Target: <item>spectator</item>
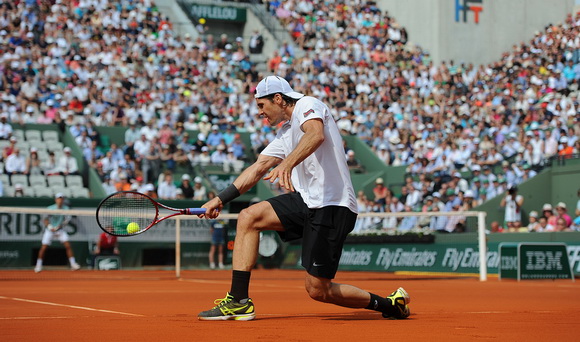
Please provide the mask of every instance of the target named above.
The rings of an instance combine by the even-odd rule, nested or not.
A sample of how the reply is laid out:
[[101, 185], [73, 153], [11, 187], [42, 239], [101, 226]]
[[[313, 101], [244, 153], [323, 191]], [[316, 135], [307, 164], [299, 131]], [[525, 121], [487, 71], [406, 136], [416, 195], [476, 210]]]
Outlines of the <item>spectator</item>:
[[145, 194], [154, 199], [157, 199], [158, 197], [157, 193], [155, 190], [155, 186], [151, 183], [149, 183], [144, 186]]
[[490, 229], [491, 233], [502, 233], [504, 232], [504, 228], [498, 223], [500, 222], [494, 221], [493, 221], [490, 226]]
[[8, 175], [19, 174], [25, 174], [27, 169], [26, 168], [26, 158], [20, 154], [20, 149], [15, 147], [13, 151], [5, 160], [5, 170]]
[[41, 162], [38, 156], [38, 152], [37, 148], [31, 148], [30, 151], [30, 155], [27, 157], [26, 162], [26, 169], [25, 173], [29, 175], [41, 175], [42, 173], [42, 169]]
[[579, 198], [577, 202], [575, 211], [576, 217], [580, 217], [580, 188], [577, 193], [577, 195]]
[[9, 145], [4, 148], [2, 152], [2, 158], [5, 162], [7, 160], [8, 156], [10, 156], [14, 151], [17, 147], [16, 148], [17, 138], [13, 136], [9, 138]]
[[158, 188], [157, 193], [160, 199], [175, 199], [176, 197], [176, 192], [177, 188], [173, 182], [173, 176], [172, 172], [168, 170], [164, 172], [163, 181], [159, 184]]
[[546, 218], [547, 222], [550, 226], [555, 227], [556, 225], [557, 216], [555, 215], [554, 214], [552, 205], [548, 203], [547, 203], [543, 205], [542, 212], [542, 216]]
[[[500, 205], [505, 208], [504, 220], [506, 223], [508, 231], [510, 231], [521, 226], [521, 208], [523, 204], [524, 200], [523, 196], [518, 194], [518, 189], [514, 186], [509, 189], [507, 194], [502, 199]], [[519, 222], [516, 225], [515, 222]]]
[[42, 169], [45, 176], [58, 175], [60, 174], [60, 168], [58, 163], [56, 160], [55, 153], [51, 151], [47, 154], [49, 155], [49, 159], [42, 163]]
[[566, 220], [562, 217], [558, 217], [556, 223], [555, 231], [559, 232], [572, 231], [567, 225]]
[[7, 122], [8, 116], [5, 112], [0, 115], [0, 140], [7, 140], [11, 138], [13, 131], [11, 124]]
[[[91, 267], [95, 267], [95, 260], [97, 256], [121, 255], [120, 254], [118, 240], [116, 236], [102, 232], [99, 236], [91, 258]], [[109, 226], [106, 230], [111, 232], [113, 231], [113, 227]]]
[[13, 197], [25, 197], [23, 186], [21, 183], [16, 183], [14, 187], [14, 193]]
[[125, 172], [121, 172], [118, 177], [119, 177], [119, 181], [115, 184], [115, 187], [116, 191], [130, 191], [131, 189], [131, 183], [129, 182], [127, 174]]
[[202, 183], [202, 181], [201, 177], [195, 177], [194, 180], [195, 184], [194, 185], [194, 191], [193, 200], [198, 201], [203, 201], [207, 200], [207, 191], [205, 187]]
[[572, 219], [568, 213], [567, 212], [567, 207], [565, 203], [564, 202], [560, 202], [556, 205], [557, 219], [564, 219], [566, 225], [566, 229], [570, 227], [572, 223]]
[[386, 205], [387, 201], [387, 196], [389, 196], [389, 190], [384, 184], [384, 180], [380, 177], [375, 180], [375, 186], [373, 189], [374, 198], [374, 202], [384, 207]]
[[183, 174], [181, 178], [181, 183], [180, 188], [182, 191], [183, 197], [186, 199], [192, 199], [194, 195], [194, 189], [191, 185], [191, 180], [189, 175], [187, 174]]
[[76, 159], [71, 154], [71, 147], [66, 147], [63, 149], [64, 155], [59, 158], [58, 165], [59, 172], [63, 175], [75, 175], [79, 174], [78, 164]]
[[541, 227], [540, 224], [538, 220], [538, 212], [536, 211], [531, 211], [529, 215], [529, 222], [527, 228], [528, 231], [531, 232], [539, 232]]
[[249, 50], [251, 54], [261, 54], [263, 49], [264, 44], [264, 40], [262, 36], [259, 32], [258, 30], [254, 30], [253, 33], [250, 38], [249, 43]]

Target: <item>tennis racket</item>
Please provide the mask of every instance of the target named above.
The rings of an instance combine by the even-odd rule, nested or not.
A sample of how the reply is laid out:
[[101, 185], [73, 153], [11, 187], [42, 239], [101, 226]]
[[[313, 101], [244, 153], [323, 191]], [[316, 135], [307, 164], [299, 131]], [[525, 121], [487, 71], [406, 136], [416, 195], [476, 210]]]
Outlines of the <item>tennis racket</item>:
[[[102, 230], [111, 235], [123, 237], [137, 235], [146, 231], [158, 223], [171, 217], [179, 215], [197, 215], [205, 213], [205, 208], [190, 208], [178, 209], [166, 206], [156, 201], [150, 197], [142, 193], [134, 191], [120, 191], [112, 194], [102, 200], [97, 208], [96, 215], [97, 223]], [[175, 213], [160, 217], [160, 209], [166, 209]]]

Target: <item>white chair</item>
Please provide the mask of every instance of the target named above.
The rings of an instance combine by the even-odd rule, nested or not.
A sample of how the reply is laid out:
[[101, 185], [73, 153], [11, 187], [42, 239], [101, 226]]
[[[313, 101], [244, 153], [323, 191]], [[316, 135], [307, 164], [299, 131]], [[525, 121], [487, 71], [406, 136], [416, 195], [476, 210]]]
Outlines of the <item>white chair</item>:
[[66, 197], [71, 197], [71, 191], [70, 189], [63, 186], [53, 186], [55, 187], [50, 187], [53, 193], [54, 194], [61, 193]]
[[11, 184], [13, 186], [15, 186], [16, 184], [20, 184], [23, 186], [28, 186], [28, 175], [14, 174], [10, 176]]
[[53, 192], [51, 188], [43, 187], [35, 187], [33, 188], [35, 195], [35, 197], [53, 197]]
[[24, 134], [23, 130], [19, 129], [15, 129], [17, 130], [13, 130], [12, 135], [12, 136], [16, 137], [18, 141], [24, 140]]
[[66, 183], [68, 187], [82, 187], [83, 185], [83, 181], [82, 176], [78, 175], [67, 175], [66, 178]]
[[14, 195], [14, 187], [8, 186], [5, 185], [3, 188], [4, 193], [3, 196], [6, 197], [13, 197]]
[[62, 152], [63, 148], [63, 143], [56, 141], [51, 141], [51, 142], [47, 144], [47, 147], [48, 151], [52, 151], [56, 153], [57, 152]]
[[43, 140], [46, 142], [50, 142], [48, 141], [55, 142], [59, 142], [59, 137], [58, 132], [54, 131], [43, 131], [42, 134]]
[[51, 187], [60, 187], [64, 188], [65, 186], [65, 181], [64, 176], [58, 175], [52, 175], [47, 177], [47, 182], [50, 188]]
[[34, 197], [35, 195], [34, 189], [30, 187], [23, 187], [23, 193], [25, 197]]
[[27, 141], [40, 141], [42, 140], [41, 136], [41, 132], [38, 130], [26, 130], [24, 133], [25, 137]]
[[74, 187], [72, 188], [71, 189], [71, 196], [74, 198], [89, 198], [90, 196], [89, 190], [87, 188], [81, 187]]
[[0, 174], [0, 182], [1, 180], [4, 187], [11, 185], [10, 184], [10, 179], [8, 175], [6, 174]]
[[46, 187], [47, 182], [46, 181], [46, 177], [43, 175], [30, 175], [29, 178], [29, 182], [31, 187], [35, 187], [39, 186]]

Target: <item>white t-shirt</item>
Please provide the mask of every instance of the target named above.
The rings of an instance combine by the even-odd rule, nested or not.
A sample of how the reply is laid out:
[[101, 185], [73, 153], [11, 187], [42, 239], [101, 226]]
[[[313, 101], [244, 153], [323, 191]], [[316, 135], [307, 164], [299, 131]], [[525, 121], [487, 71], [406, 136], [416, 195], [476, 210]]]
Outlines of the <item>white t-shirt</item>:
[[301, 128], [302, 124], [308, 120], [315, 119], [321, 119], [324, 125], [324, 133], [325, 139], [318, 149], [293, 169], [291, 180], [296, 191], [300, 193], [307, 206], [312, 209], [330, 206], [341, 206], [349, 208], [353, 213], [358, 213], [356, 197], [347, 165], [341, 136], [329, 109], [324, 103], [313, 97], [306, 96], [297, 101], [290, 120], [284, 124], [278, 132], [276, 137], [261, 153], [265, 155], [285, 159], [295, 148], [304, 134]]
[[512, 195], [507, 195], [506, 197], [505, 212], [505, 221], [508, 222], [521, 221], [521, 210], [519, 210], [518, 211], [516, 202], [519, 202], [524, 197], [521, 195], [516, 195], [515, 200]]

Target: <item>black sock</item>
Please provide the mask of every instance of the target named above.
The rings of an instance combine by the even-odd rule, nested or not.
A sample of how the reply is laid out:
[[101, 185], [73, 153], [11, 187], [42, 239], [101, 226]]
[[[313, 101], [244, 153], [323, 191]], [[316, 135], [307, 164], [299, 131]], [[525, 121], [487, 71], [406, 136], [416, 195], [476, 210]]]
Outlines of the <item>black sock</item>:
[[241, 271], [233, 270], [232, 279], [232, 283], [230, 293], [234, 298], [236, 302], [249, 297], [248, 292], [251, 272], [247, 271]]
[[372, 310], [384, 313], [391, 313], [392, 309], [392, 306], [389, 300], [384, 297], [382, 297], [372, 293], [369, 293], [371, 297], [370, 302], [366, 309], [371, 310]]

